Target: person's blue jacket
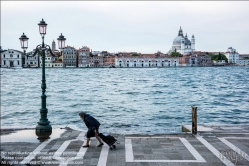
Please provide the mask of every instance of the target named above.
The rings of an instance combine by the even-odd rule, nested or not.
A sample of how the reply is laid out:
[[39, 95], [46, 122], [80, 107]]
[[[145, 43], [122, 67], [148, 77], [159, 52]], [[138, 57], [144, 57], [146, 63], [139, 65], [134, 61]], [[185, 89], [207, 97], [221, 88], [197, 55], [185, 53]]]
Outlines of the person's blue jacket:
[[96, 119], [88, 114], [85, 114], [84, 119], [85, 124], [89, 130], [90, 129], [99, 128], [100, 124]]

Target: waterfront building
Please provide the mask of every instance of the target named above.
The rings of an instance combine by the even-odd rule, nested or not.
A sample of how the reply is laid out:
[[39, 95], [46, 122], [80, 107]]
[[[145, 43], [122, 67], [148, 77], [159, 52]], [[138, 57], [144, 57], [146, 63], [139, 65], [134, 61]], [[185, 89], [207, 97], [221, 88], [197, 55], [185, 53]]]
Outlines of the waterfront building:
[[240, 54], [239, 57], [239, 61], [238, 59], [236, 64], [239, 65], [246, 66], [244, 65], [249, 65], [249, 54]]
[[[53, 62], [57, 59], [55, 57], [51, 56], [52, 55], [48, 52], [46, 52], [45, 55], [45, 67], [49, 68], [50, 67], [54, 67]], [[40, 67], [42, 67], [42, 58], [40, 55]]]
[[180, 57], [179, 58], [179, 66], [212, 66], [212, 64], [211, 57], [205, 53], [200, 51], [198, 52], [193, 52], [189, 55], [184, 55]]
[[84, 47], [78, 49], [78, 67], [86, 67], [87, 63], [86, 62], [87, 57], [91, 56], [90, 55], [90, 48], [86, 46], [82, 46]]
[[17, 50], [11, 49], [7, 49], [9, 50], [3, 50], [5, 51], [1, 52], [1, 67], [15, 67], [22, 68], [24, 64], [24, 57], [23, 52]]
[[63, 67], [78, 67], [78, 61], [77, 63], [78, 59], [77, 57], [78, 55], [77, 50], [73, 47], [69, 46], [65, 46], [67, 47], [63, 48], [62, 53], [62, 59]]
[[124, 54], [118, 54], [115, 58], [115, 66], [118, 67], [158, 67], [166, 67], [179, 66], [179, 58], [177, 57], [170, 57], [166, 54], [158, 53], [159, 52], [152, 54], [147, 54], [135, 53], [131, 54], [131, 53], [127, 55], [128, 54], [122, 55]]
[[[184, 55], [180, 57], [179, 58], [179, 66], [190, 66], [190, 55]], [[195, 62], [195, 58], [191, 59]]]
[[191, 42], [188, 38], [187, 33], [184, 38], [183, 32], [180, 26], [180, 29], [178, 33], [178, 36], [173, 40], [173, 44], [171, 48], [168, 53], [169, 55], [172, 52], [178, 52], [183, 55], [189, 54], [193, 51], [195, 51], [195, 38], [193, 34], [191, 40]]
[[52, 67], [58, 68], [62, 68], [63, 66], [62, 59], [57, 59], [52, 63]]
[[89, 55], [91, 56], [87, 56], [86, 59], [86, 67], [103, 67], [103, 58], [104, 60], [103, 56], [93, 55]]
[[212, 66], [211, 56], [210, 56], [203, 52], [193, 52], [191, 56], [194, 57], [194, 56], [198, 59], [194, 62], [197, 62], [197, 66]]
[[[25, 59], [24, 57], [25, 60], [24, 67], [40, 67], [40, 55], [38, 52], [35, 56], [31, 57], [25, 56], [24, 54]], [[34, 54], [35, 50], [35, 48], [33, 51], [26, 53], [29, 54]]]
[[110, 55], [112, 54], [108, 55], [107, 55], [103, 57], [103, 66], [106, 67], [110, 67], [115, 66], [115, 55]]
[[229, 47], [225, 53], [226, 58], [228, 59], [228, 63], [237, 63], [237, 62], [239, 59], [239, 53], [236, 51], [237, 50], [231, 47]]

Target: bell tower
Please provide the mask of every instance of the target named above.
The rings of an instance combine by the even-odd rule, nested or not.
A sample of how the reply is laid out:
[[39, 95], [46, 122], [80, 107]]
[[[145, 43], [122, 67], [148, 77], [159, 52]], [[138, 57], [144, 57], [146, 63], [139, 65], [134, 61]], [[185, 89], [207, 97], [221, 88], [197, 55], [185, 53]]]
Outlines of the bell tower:
[[195, 50], [195, 39], [194, 35], [192, 35], [191, 44], [191, 48], [194, 52]]
[[52, 46], [52, 51], [53, 53], [56, 49], [56, 45], [54, 40], [53, 39]]

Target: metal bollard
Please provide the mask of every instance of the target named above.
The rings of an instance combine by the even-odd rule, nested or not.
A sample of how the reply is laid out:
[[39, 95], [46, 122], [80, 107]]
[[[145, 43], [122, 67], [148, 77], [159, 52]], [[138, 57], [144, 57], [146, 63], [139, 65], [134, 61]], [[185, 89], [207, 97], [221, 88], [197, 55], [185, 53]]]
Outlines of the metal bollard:
[[197, 107], [193, 106], [192, 107], [192, 133], [195, 134], [197, 133]]

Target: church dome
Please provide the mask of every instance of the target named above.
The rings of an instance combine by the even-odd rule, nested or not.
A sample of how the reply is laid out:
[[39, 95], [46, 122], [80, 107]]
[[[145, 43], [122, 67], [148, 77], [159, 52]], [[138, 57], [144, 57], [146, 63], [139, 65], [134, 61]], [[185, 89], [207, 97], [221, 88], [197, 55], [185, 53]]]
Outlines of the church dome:
[[187, 36], [187, 33], [185, 36], [185, 45], [191, 46], [191, 43]]
[[180, 47], [181, 43], [181, 39], [184, 37], [180, 36], [178, 36], [174, 39], [173, 44], [174, 45], [179, 45]]
[[191, 45], [191, 43], [189, 39], [187, 38], [185, 38], [185, 45]]
[[173, 44], [175, 46], [181, 46], [181, 40], [184, 36], [183, 37], [183, 32], [180, 26], [180, 29], [178, 33], [178, 36], [174, 39]]

